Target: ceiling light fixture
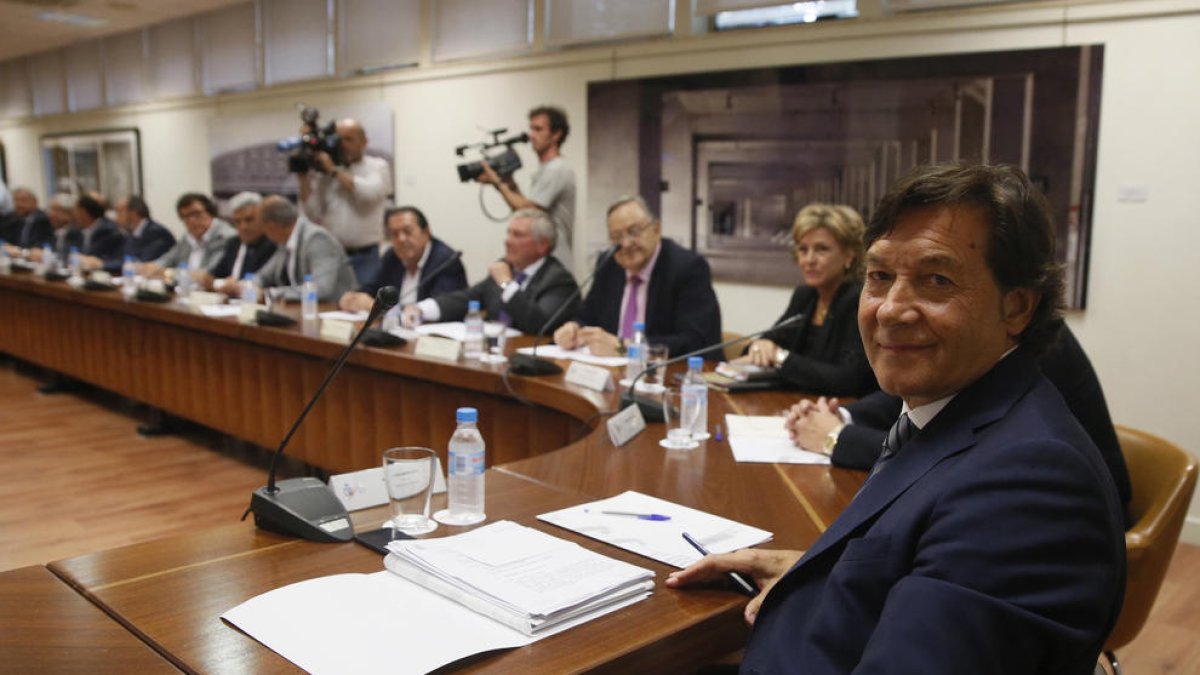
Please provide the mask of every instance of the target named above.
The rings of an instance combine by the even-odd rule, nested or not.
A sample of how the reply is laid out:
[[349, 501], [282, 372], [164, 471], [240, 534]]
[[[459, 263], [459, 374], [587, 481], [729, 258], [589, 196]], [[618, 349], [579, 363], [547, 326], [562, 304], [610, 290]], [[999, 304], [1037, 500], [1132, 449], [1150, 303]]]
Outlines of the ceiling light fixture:
[[105, 19], [78, 14], [56, 11], [46, 11], [38, 14], [38, 18], [43, 21], [60, 23], [85, 28], [98, 28], [106, 25], [109, 22]]

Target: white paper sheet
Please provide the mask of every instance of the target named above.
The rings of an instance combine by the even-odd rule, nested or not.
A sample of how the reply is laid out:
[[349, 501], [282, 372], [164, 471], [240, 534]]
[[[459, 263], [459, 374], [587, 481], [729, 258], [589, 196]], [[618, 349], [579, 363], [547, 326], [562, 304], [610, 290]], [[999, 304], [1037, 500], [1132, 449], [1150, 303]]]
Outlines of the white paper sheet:
[[[628, 491], [614, 497], [571, 507], [537, 516], [541, 520], [658, 561], [682, 568], [699, 559], [701, 555], [682, 538], [682, 533], [687, 532], [713, 553], [729, 552], [763, 543], [772, 539], [771, 532], [634, 491]], [[608, 515], [601, 511], [619, 511], [670, 516], [670, 520], [662, 521], [643, 520], [628, 516]]]
[[368, 316], [370, 312], [362, 311], [353, 312], [349, 311], [327, 311], [319, 313], [319, 318], [323, 320], [333, 320], [354, 323], [364, 321]]
[[736, 461], [752, 463], [829, 464], [831, 459], [826, 455], [798, 448], [791, 441], [784, 425], [785, 418], [778, 416], [756, 416], [726, 415], [729, 443]]
[[[464, 322], [444, 322], [440, 323], [423, 324], [414, 328], [418, 335], [434, 335], [448, 338], [463, 342], [466, 337], [466, 328]], [[521, 335], [521, 331], [511, 328], [505, 329], [502, 323], [496, 322], [485, 322], [484, 327], [485, 336], [496, 337], [504, 329], [506, 337], [516, 337]]]
[[346, 574], [319, 578], [293, 584], [252, 598], [221, 616], [298, 667], [318, 675], [330, 673], [382, 674], [425, 673], [476, 653], [531, 644], [535, 640], [384, 570], [370, 575]]
[[[541, 357], [573, 360], [592, 365], [597, 365], [607, 367], [622, 367], [627, 365], [628, 359], [622, 356], [610, 357], [593, 356], [587, 347], [580, 348], [575, 350], [565, 350], [553, 344], [545, 344], [537, 346], [537, 355]], [[523, 354], [533, 354], [533, 347], [524, 347], [517, 351]]]
[[236, 305], [224, 305], [211, 304], [207, 305], [200, 305], [199, 308], [202, 314], [208, 317], [218, 318], [227, 317], [234, 317], [240, 315], [240, 306]]

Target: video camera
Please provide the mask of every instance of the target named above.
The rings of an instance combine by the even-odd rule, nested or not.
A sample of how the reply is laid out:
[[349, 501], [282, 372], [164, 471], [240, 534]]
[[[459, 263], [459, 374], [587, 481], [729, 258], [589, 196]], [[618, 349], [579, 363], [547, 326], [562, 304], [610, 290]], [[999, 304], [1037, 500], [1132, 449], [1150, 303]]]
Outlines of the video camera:
[[[461, 157], [465, 156], [465, 152], [470, 149], [478, 149], [483, 158], [501, 178], [507, 178], [521, 168], [522, 163], [520, 158], [512, 146], [518, 143], [524, 143], [529, 141], [528, 133], [524, 133], [505, 139], [500, 139], [501, 135], [507, 132], [507, 128], [501, 128], [488, 132], [492, 137], [491, 141], [458, 146], [455, 150], [457, 156]], [[477, 178], [483, 173], [482, 160], [463, 163], [457, 166], [458, 174], [461, 182], [468, 182]], [[503, 151], [489, 153], [488, 151], [503, 146]]]
[[300, 104], [298, 106], [303, 126], [302, 134], [281, 140], [277, 145], [278, 151], [289, 153], [287, 159], [289, 173], [305, 173], [311, 168], [316, 153], [322, 151], [328, 153], [335, 165], [341, 163], [340, 146], [340, 139], [336, 132], [336, 122], [330, 122], [322, 128], [319, 123], [319, 113], [317, 109]]

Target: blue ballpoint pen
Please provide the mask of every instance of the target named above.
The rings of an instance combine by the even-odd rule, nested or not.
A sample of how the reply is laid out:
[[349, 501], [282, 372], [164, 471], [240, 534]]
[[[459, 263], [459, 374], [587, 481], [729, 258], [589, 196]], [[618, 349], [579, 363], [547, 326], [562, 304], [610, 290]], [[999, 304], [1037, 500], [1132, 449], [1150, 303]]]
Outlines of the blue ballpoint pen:
[[667, 521], [672, 518], [668, 515], [652, 513], [640, 513], [623, 511], [605, 510], [599, 512], [606, 515], [613, 515], [631, 517], [637, 518], [642, 520], [655, 521]]
[[[731, 571], [727, 575], [742, 591], [752, 597], [759, 595], [759, 590], [752, 580], [745, 577], [741, 573]], [[709, 551], [687, 532], [682, 532], [682, 536], [689, 544], [703, 555], [709, 555]]]

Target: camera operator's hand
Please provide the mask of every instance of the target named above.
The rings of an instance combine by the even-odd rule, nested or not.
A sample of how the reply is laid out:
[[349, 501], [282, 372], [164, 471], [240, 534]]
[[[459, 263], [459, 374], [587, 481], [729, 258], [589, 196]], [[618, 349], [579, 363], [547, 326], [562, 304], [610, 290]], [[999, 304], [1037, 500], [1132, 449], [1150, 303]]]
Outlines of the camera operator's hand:
[[487, 184], [500, 185], [502, 181], [500, 177], [486, 160], [481, 161], [482, 172], [476, 179], [478, 182]]
[[335, 169], [335, 165], [332, 159], [328, 153], [323, 151], [319, 151], [314, 154], [313, 161], [315, 167], [323, 173], [328, 174], [332, 173]]

